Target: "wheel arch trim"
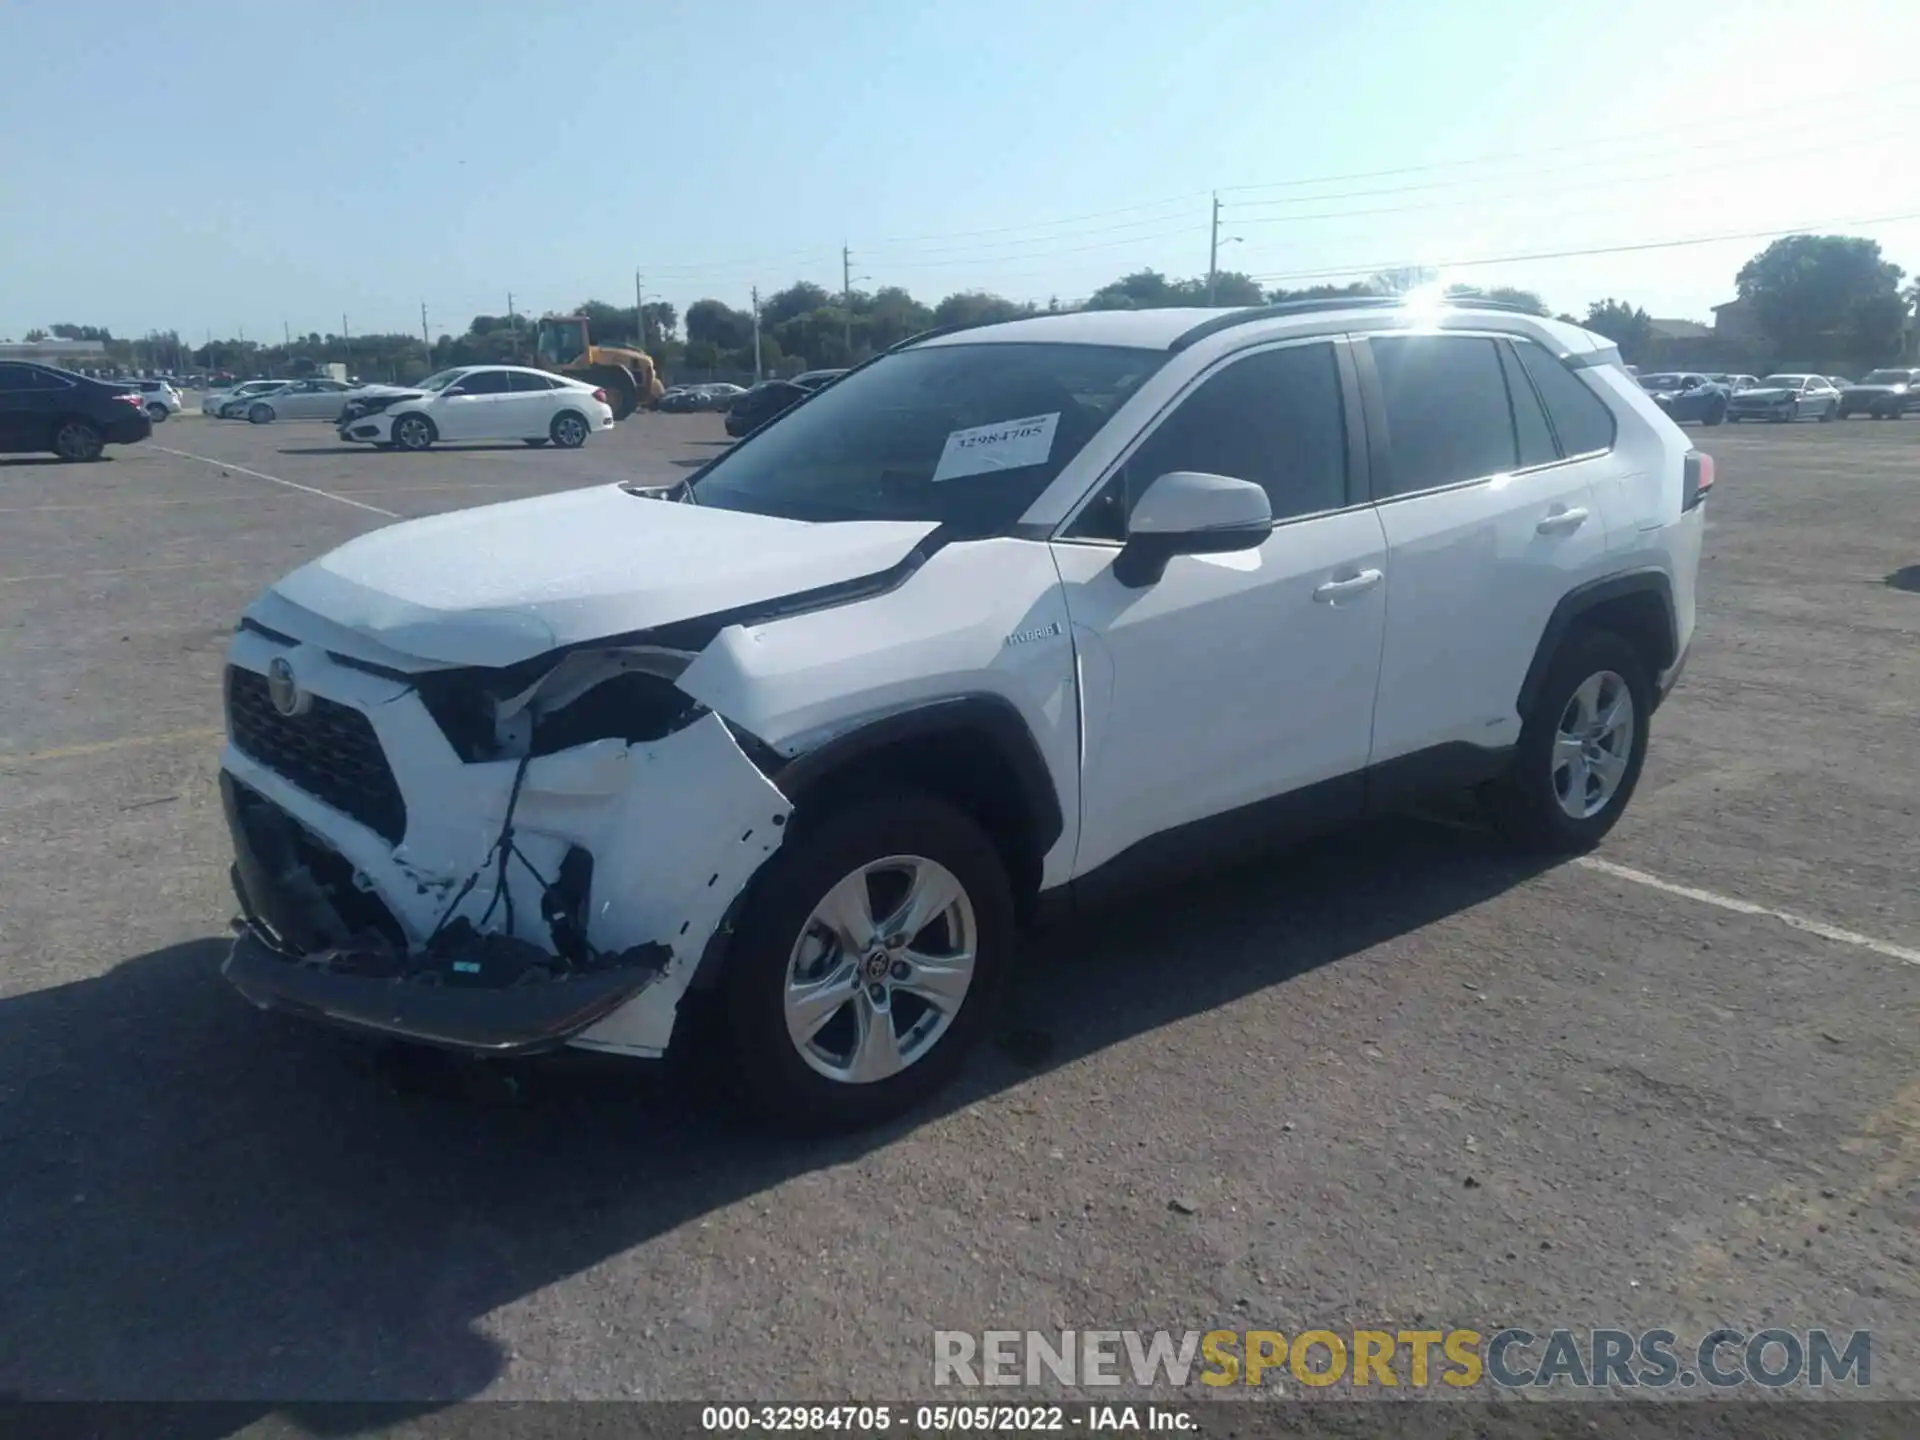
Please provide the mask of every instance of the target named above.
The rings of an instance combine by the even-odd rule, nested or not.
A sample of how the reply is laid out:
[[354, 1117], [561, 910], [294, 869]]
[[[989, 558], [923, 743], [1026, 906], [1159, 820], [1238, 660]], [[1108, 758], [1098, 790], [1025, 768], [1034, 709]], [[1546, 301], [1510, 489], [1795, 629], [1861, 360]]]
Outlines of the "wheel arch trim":
[[1650, 595], [1658, 600], [1664, 617], [1669, 658], [1679, 656], [1679, 636], [1671, 577], [1663, 570], [1652, 567], [1609, 576], [1575, 587], [1562, 596], [1549, 617], [1521, 685], [1515, 705], [1522, 720], [1531, 712], [1556, 654], [1567, 635], [1578, 622], [1604, 604], [1629, 596]]

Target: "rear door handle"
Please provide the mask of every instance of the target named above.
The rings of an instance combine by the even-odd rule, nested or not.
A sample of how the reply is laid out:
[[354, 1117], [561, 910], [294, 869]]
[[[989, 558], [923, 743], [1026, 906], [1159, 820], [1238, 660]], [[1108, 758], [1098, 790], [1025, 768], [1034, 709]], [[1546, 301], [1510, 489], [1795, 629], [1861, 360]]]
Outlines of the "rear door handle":
[[1319, 603], [1334, 603], [1370, 591], [1381, 583], [1384, 577], [1382, 571], [1377, 569], [1366, 569], [1352, 576], [1326, 582], [1314, 589], [1313, 598]]
[[1579, 528], [1588, 519], [1589, 511], [1582, 506], [1554, 511], [1536, 525], [1537, 533], [1545, 535], [1570, 532]]

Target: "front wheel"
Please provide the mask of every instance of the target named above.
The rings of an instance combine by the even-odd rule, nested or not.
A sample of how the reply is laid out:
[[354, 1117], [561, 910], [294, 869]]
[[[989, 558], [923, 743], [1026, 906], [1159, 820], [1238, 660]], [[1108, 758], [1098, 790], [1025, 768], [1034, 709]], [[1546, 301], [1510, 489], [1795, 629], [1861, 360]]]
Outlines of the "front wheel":
[[273, 409], [265, 403], [257, 403], [248, 408], [246, 417], [249, 423], [257, 425], [272, 423], [276, 417]]
[[1573, 853], [1591, 848], [1610, 830], [1631, 798], [1645, 757], [1653, 684], [1635, 648], [1616, 632], [1600, 629], [1578, 629], [1563, 643], [1527, 716], [1508, 772], [1484, 792], [1490, 818], [1501, 833], [1525, 848], [1553, 853]]
[[866, 1126], [904, 1110], [949, 1081], [986, 1028], [1015, 943], [1014, 905], [1005, 867], [992, 841], [968, 815], [934, 795], [898, 790], [845, 802], [813, 823], [798, 821], [758, 879], [733, 939], [726, 980], [726, 1010], [736, 1072], [749, 1104], [782, 1128], [818, 1132]]
[[1836, 417], [1837, 411], [1836, 406], [1830, 403], [1819, 413], [1818, 420], [1822, 423], [1832, 422]]
[[53, 449], [60, 459], [67, 462], [86, 462], [97, 460], [103, 452], [105, 443], [104, 433], [91, 422], [80, 419], [70, 419], [58, 425], [53, 438]]
[[426, 417], [416, 414], [402, 415], [394, 424], [391, 432], [394, 445], [399, 449], [411, 452], [425, 451], [433, 444], [436, 437], [433, 425]]
[[567, 449], [580, 448], [586, 441], [589, 431], [588, 423], [575, 412], [564, 412], [553, 419], [550, 428], [550, 436], [556, 446]]

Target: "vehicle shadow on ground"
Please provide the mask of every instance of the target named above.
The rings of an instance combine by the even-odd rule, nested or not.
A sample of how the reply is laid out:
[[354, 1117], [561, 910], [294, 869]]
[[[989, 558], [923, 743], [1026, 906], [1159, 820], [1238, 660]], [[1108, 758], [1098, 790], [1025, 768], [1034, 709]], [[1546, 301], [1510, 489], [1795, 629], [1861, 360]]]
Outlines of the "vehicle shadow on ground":
[[66, 465], [74, 463], [87, 464], [111, 463], [113, 457], [103, 455], [90, 462], [67, 462], [55, 456], [12, 456], [0, 457], [0, 469]]
[[873, 1133], [811, 1143], [767, 1137], [675, 1070], [568, 1057], [506, 1069], [414, 1060], [396, 1067], [356, 1041], [246, 1008], [216, 974], [225, 941], [206, 937], [130, 959], [100, 977], [0, 1000], [0, 1141], [10, 1193], [0, 1243], [0, 1391], [24, 1398], [199, 1398], [259, 1401], [259, 1409], [188, 1411], [182, 1436], [227, 1434], [279, 1398], [450, 1402], [483, 1391], [506, 1361], [479, 1326], [488, 1314], [725, 1205], [889, 1144], [924, 1123], [1087, 1055], [1273, 986], [1485, 901], [1539, 872], [1481, 837], [1408, 819], [1388, 819], [1208, 880], [1174, 887], [1031, 945], [997, 1043], [927, 1109]]
[[[331, 446], [299, 447], [281, 447], [275, 452], [284, 455], [309, 456], [338, 456], [348, 454], [377, 453], [370, 444], [342, 444]], [[428, 451], [420, 452], [392, 451], [397, 455], [416, 453], [447, 453], [504, 451], [517, 452], [530, 448], [521, 443], [489, 444], [482, 443], [464, 444], [437, 442]]]

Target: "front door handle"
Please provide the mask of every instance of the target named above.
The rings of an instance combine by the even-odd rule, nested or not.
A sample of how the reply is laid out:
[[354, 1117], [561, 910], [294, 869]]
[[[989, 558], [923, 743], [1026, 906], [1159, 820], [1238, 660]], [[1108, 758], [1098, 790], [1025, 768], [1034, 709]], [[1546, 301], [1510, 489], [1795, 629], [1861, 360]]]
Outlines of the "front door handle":
[[1351, 576], [1323, 583], [1314, 590], [1313, 597], [1318, 603], [1336, 603], [1371, 590], [1380, 584], [1384, 577], [1382, 571], [1377, 569], [1365, 569]]
[[1588, 518], [1589, 512], [1585, 507], [1574, 507], [1554, 511], [1536, 525], [1536, 532], [1542, 535], [1565, 533], [1578, 529]]

